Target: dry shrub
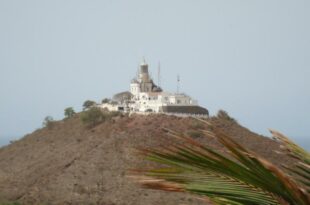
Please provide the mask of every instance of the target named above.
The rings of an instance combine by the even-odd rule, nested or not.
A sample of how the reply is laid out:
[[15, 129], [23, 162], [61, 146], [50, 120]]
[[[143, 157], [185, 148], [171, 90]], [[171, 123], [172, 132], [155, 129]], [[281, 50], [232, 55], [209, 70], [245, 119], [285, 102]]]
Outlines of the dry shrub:
[[95, 126], [108, 120], [110, 120], [114, 117], [123, 115], [121, 113], [117, 111], [113, 111], [109, 112], [110, 111], [104, 111], [101, 109], [97, 107], [93, 107], [81, 113], [80, 120], [81, 118], [82, 123], [86, 125], [87, 127], [91, 128]]
[[199, 130], [189, 130], [189, 132], [188, 130], [186, 134], [191, 137], [194, 138], [199, 138], [203, 136], [203, 132]]
[[228, 121], [237, 123], [237, 121], [233, 118], [230, 116], [229, 115], [226, 111], [222, 110], [220, 110], [217, 112], [217, 116], [219, 119], [223, 119]]

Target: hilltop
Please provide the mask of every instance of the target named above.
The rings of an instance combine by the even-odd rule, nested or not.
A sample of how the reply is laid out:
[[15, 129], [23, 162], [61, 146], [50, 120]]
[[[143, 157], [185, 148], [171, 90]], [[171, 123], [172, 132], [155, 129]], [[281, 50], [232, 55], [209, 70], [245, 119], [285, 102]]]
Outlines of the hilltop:
[[[155, 147], [172, 143], [177, 143], [176, 139], [167, 136], [162, 128], [167, 128], [190, 135], [194, 138], [222, 152], [222, 148], [216, 139], [204, 137], [196, 130], [207, 126], [191, 118], [183, 118], [172, 116], [155, 114], [149, 115], [117, 116], [92, 128], [88, 128], [83, 125], [78, 114], [70, 119], [55, 122], [53, 126], [40, 129], [9, 145], [0, 149], [0, 203], [6, 201], [17, 201], [23, 204], [91, 204], [114, 205], [142, 205], [163, 204], [167, 205], [184, 204], [203, 204], [193, 196], [176, 193], [168, 193], [160, 191], [143, 189], [131, 179], [127, 177], [128, 170], [136, 167], [150, 166], [136, 152], [136, 148], [143, 147]], [[266, 137], [254, 133], [238, 124], [234, 119], [227, 117], [211, 117], [209, 121], [229, 134], [241, 144], [268, 159], [276, 165], [289, 164], [291, 159], [276, 153], [279, 148], [279, 144]]]

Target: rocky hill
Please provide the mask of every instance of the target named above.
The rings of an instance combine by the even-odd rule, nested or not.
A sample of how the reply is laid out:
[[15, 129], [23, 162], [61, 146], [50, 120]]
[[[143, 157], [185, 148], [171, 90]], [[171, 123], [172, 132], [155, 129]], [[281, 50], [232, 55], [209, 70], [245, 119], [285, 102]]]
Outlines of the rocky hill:
[[[180, 132], [187, 133], [202, 142], [208, 144], [218, 150], [222, 149], [215, 139], [200, 136], [196, 129], [201, 128], [202, 124], [197, 124], [196, 120], [189, 118], [181, 118], [173, 116], [159, 115], [122, 117], [118, 116], [89, 129], [83, 125], [78, 116], [57, 122], [52, 127], [39, 129], [20, 140], [0, 149], [0, 203], [6, 201], [17, 201], [22, 204], [89, 204], [112, 205], [154, 205], [163, 204], [167, 205], [188, 204], [203, 204], [194, 196], [177, 193], [168, 193], [160, 191], [143, 189], [127, 176], [127, 170], [148, 165], [143, 159], [136, 154], [136, 147], [155, 147], [172, 143], [177, 143], [175, 139], [169, 138], [161, 128], [168, 128]], [[282, 163], [289, 164], [289, 159], [274, 152], [279, 149], [279, 144], [265, 137], [256, 134], [241, 126], [230, 118], [212, 117], [209, 121], [229, 134], [238, 142], [278, 165]]]

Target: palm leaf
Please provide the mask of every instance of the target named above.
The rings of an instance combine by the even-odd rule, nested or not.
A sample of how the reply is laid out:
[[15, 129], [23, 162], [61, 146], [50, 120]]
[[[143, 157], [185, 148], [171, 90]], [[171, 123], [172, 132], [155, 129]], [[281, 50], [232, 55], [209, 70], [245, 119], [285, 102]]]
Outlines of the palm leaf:
[[309, 153], [301, 147], [293, 142], [289, 138], [277, 131], [270, 129], [270, 131], [272, 134], [275, 140], [281, 142], [285, 149], [289, 151], [289, 152], [293, 157], [297, 158], [301, 161], [310, 166], [310, 153]]
[[288, 151], [289, 155], [294, 158], [297, 159], [297, 163], [294, 164], [293, 168], [290, 168], [286, 166], [285, 167], [291, 174], [296, 175], [300, 178], [296, 179], [303, 185], [308, 192], [310, 191], [310, 154], [305, 150], [301, 147], [296, 144], [287, 137], [279, 132], [274, 130], [270, 130], [273, 136], [273, 138], [282, 144], [282, 148]]
[[215, 203], [220, 204], [228, 204], [237, 205], [241, 204], [264, 205], [289, 204], [296, 205], [306, 205], [310, 203], [309, 197], [304, 190], [300, 187], [289, 177], [272, 164], [253, 153], [247, 150], [217, 129], [213, 128], [213, 133], [206, 131], [205, 133], [217, 138], [231, 153], [231, 157], [229, 158], [218, 152], [206, 146], [201, 144], [186, 136], [178, 134], [169, 130], [169, 135], [179, 139], [181, 143], [159, 149], [147, 149], [142, 151], [148, 160], [157, 162], [164, 166], [162, 169], [140, 170], [139, 174], [149, 177], [139, 180], [145, 187], [170, 191], [175, 191], [188, 192], [208, 197]]

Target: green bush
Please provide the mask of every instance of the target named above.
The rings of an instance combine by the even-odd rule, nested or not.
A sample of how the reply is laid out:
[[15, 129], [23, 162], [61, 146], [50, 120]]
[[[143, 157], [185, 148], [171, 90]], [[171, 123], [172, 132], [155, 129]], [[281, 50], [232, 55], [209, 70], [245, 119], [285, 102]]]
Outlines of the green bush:
[[105, 116], [101, 109], [96, 107], [93, 107], [89, 109], [83, 112], [82, 112], [80, 117], [82, 122], [86, 125], [92, 127], [105, 121]]
[[104, 111], [101, 109], [97, 107], [93, 107], [89, 109], [83, 112], [82, 112], [80, 117], [82, 122], [89, 127], [92, 127], [97, 125], [108, 120], [112, 119], [113, 117], [120, 116], [121, 114], [120, 112], [116, 111], [108, 112], [110, 111]]
[[71, 107], [69, 107], [64, 110], [64, 114], [66, 118], [70, 118], [74, 116], [76, 114], [73, 108]]

